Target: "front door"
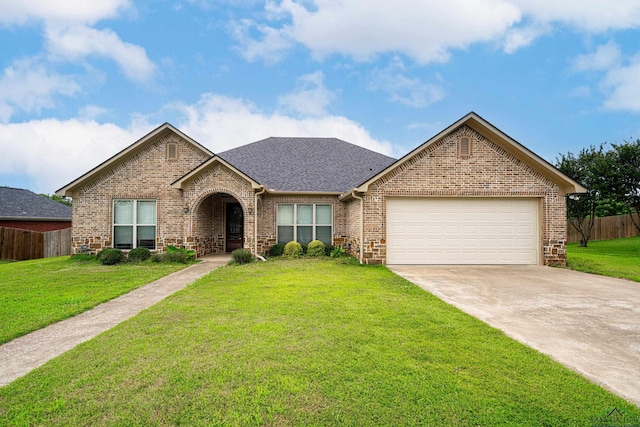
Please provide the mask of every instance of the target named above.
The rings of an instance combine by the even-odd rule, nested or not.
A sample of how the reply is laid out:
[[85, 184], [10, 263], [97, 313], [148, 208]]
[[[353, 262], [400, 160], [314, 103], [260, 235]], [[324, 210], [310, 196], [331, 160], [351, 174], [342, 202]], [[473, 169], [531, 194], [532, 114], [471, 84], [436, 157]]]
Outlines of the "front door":
[[226, 203], [226, 252], [232, 252], [232, 251], [243, 247], [243, 213], [241, 205], [237, 203]]

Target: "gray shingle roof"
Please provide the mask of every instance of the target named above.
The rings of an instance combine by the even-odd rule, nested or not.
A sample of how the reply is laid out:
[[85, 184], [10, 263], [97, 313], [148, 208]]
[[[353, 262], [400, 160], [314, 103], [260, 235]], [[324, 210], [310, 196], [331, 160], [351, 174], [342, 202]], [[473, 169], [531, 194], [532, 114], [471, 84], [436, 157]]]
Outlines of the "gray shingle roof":
[[395, 162], [395, 159], [335, 138], [270, 137], [250, 144], [220, 153], [218, 156], [269, 189], [280, 191], [342, 192], [357, 186]]
[[13, 218], [52, 220], [66, 220], [71, 221], [72, 217], [72, 211], [71, 207], [39, 195], [28, 190], [2, 186], [0, 186], [0, 219]]

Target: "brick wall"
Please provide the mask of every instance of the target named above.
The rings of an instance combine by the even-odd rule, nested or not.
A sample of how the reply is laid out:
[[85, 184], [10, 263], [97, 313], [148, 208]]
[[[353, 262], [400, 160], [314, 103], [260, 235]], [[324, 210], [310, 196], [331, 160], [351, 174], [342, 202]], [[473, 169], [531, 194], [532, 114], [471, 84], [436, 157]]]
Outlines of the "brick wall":
[[[536, 197], [542, 201], [540, 220], [542, 255], [544, 263], [564, 265], [566, 261], [565, 242], [566, 238], [565, 201], [558, 186], [500, 147], [469, 127], [462, 126], [434, 143], [408, 161], [373, 183], [364, 197], [365, 218], [364, 257], [366, 263], [384, 263], [386, 259], [386, 196], [462, 197], [477, 196], [492, 197]], [[471, 137], [471, 155], [467, 157], [458, 155], [458, 138], [463, 135]]]
[[64, 229], [72, 227], [72, 221], [24, 221], [2, 220], [0, 223], [0, 227], [12, 228], [42, 232], [52, 231], [57, 230]]
[[271, 246], [277, 243], [277, 227], [276, 223], [277, 205], [279, 203], [331, 204], [333, 207], [333, 245], [343, 245], [347, 236], [347, 216], [346, 205], [338, 200], [338, 196], [315, 196], [311, 195], [305, 196], [279, 195], [273, 195], [265, 194], [259, 197], [258, 220], [258, 254], [263, 254], [267, 253]]
[[[184, 234], [184, 203], [181, 191], [170, 187], [171, 183], [203, 162], [209, 156], [174, 133], [144, 143], [140, 150], [104, 172], [94, 180], [73, 193], [73, 232], [72, 243], [74, 252], [78, 251], [81, 245], [87, 245], [93, 253], [112, 245], [113, 199], [157, 199], [157, 249], [162, 250], [167, 245], [180, 245]], [[178, 156], [177, 160], [166, 160], [166, 145], [172, 142], [177, 144]]]

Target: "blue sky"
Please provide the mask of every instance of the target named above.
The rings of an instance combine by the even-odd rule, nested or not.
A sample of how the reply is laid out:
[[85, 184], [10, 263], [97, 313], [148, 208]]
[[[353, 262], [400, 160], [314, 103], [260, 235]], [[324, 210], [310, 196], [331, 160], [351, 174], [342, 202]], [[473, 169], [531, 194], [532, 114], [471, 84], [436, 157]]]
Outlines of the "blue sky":
[[615, 143], [640, 137], [640, 3], [636, 0], [581, 1], [569, 0], [395, 0], [169, 0], [163, 1], [87, 0], [0, 0], [0, 184], [51, 193], [167, 121], [216, 153], [271, 136], [333, 136], [398, 158], [472, 110], [553, 164], [558, 154], [605, 142]]

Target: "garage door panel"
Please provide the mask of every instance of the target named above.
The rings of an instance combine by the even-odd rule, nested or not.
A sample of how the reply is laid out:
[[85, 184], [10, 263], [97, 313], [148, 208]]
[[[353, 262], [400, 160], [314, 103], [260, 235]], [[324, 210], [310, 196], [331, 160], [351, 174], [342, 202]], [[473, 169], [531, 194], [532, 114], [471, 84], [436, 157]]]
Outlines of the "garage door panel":
[[538, 200], [533, 198], [508, 199], [452, 198], [445, 199], [429, 198], [389, 198], [387, 202], [387, 262], [391, 264], [537, 264], [539, 255], [538, 220]]

